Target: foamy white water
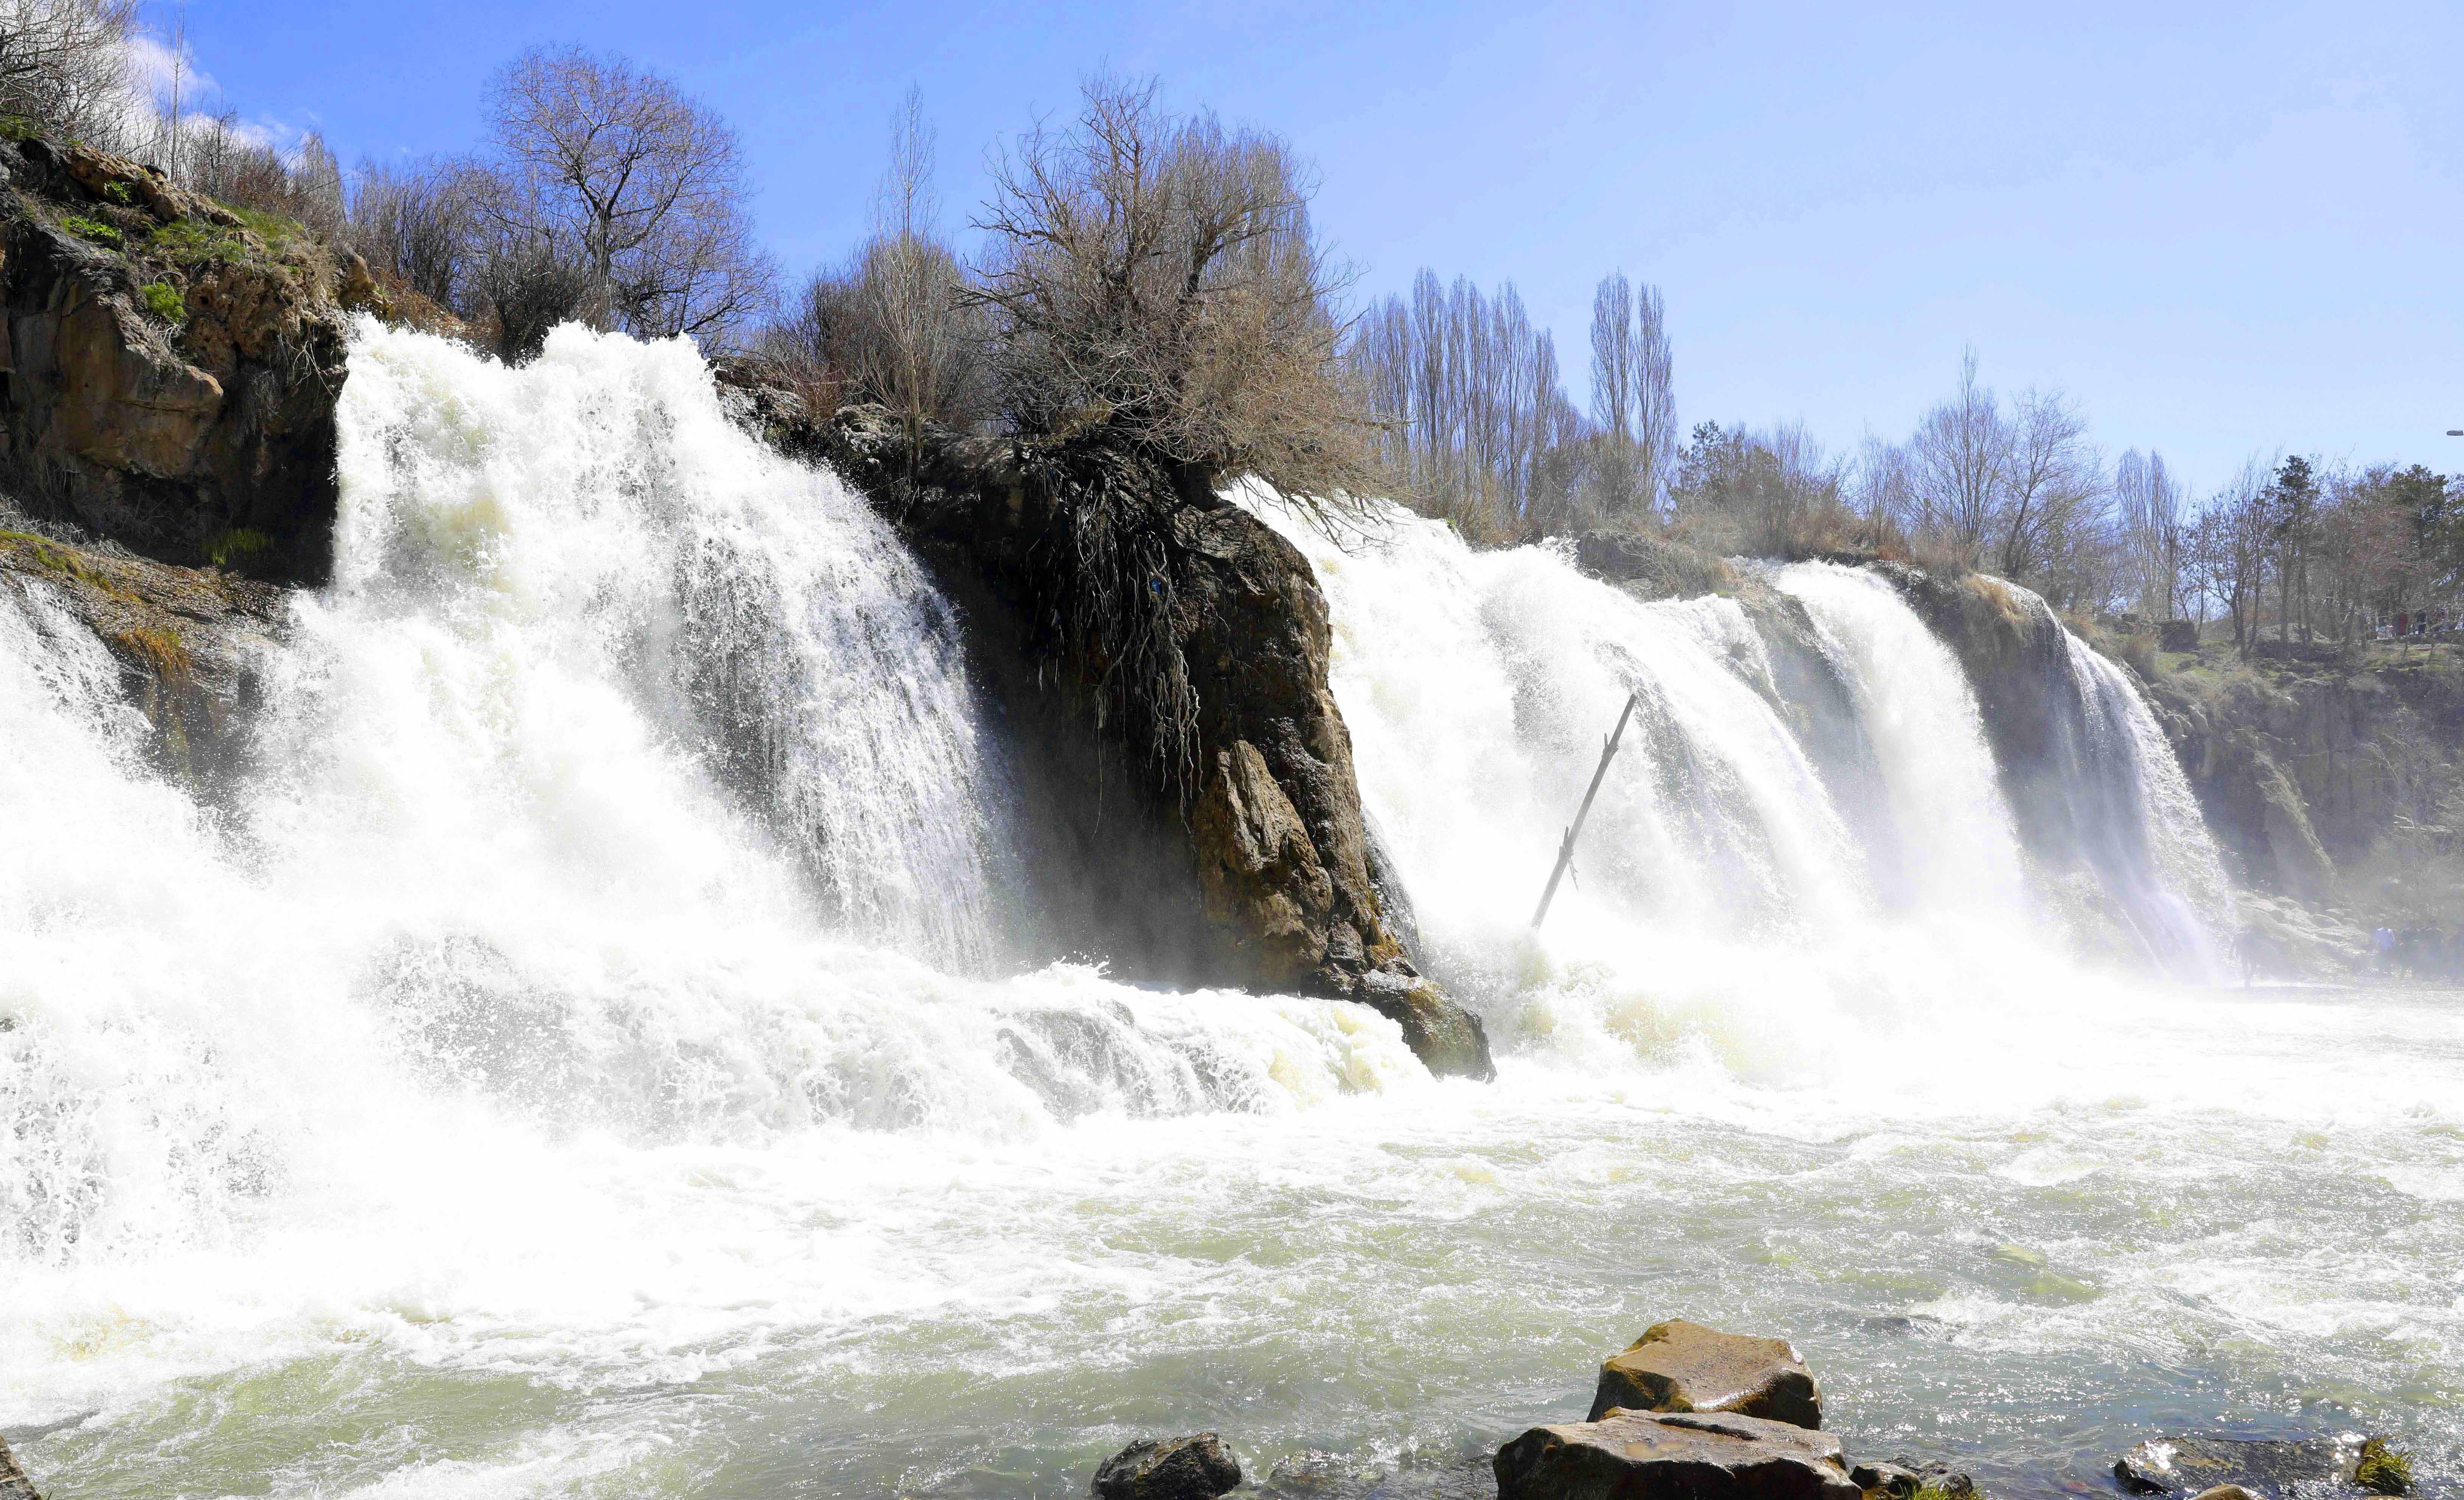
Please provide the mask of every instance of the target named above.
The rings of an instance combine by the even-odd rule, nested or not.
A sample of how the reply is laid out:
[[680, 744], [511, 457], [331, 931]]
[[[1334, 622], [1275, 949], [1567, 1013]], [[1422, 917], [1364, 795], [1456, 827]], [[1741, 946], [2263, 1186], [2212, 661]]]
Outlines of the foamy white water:
[[[275, 656], [255, 774], [230, 808], [204, 810], [147, 775], [110, 662], [30, 585], [0, 597], [0, 1432], [64, 1496], [1063, 1495], [1133, 1436], [1217, 1426], [1255, 1470], [1311, 1447], [1367, 1465], [1454, 1465], [1533, 1421], [1579, 1415], [1599, 1356], [1668, 1314], [1791, 1334], [1815, 1363], [1853, 1448], [1959, 1456], [2011, 1493], [2093, 1474], [2144, 1427], [2389, 1426], [2449, 1463], [2464, 1334], [2464, 1027], [2453, 996], [2210, 992], [2080, 964], [2035, 901], [1956, 666], [1870, 578], [1819, 565], [1777, 571], [1843, 690], [1871, 784], [1808, 739], [1786, 663], [1735, 601], [1641, 606], [1537, 550], [1475, 555], [1420, 522], [1351, 555], [1294, 529], [1325, 583], [1363, 788], [1441, 970], [1490, 1015], [1500, 1083], [1432, 1082], [1380, 1017], [1350, 1004], [1127, 989], [1082, 966], [1004, 977], [1003, 763], [943, 605], [896, 541], [835, 483], [772, 458], [727, 426], [693, 353], [567, 332], [517, 373], [416, 336], [363, 330], [345, 397], [342, 567]], [[2201, 834], [2139, 738], [2127, 744], [2156, 887], [2193, 905]], [[1523, 925], [1618, 701], [1646, 700], [1542, 938]]]

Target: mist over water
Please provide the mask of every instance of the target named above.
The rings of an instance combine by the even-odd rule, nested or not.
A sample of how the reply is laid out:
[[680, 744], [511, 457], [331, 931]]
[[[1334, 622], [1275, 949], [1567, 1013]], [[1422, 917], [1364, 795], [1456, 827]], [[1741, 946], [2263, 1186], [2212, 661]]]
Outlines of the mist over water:
[[[2223, 915], [2223, 877], [2152, 718], [2117, 668], [2074, 647], [2080, 738], [2064, 768], [2083, 849], [2026, 847], [1960, 665], [1878, 577], [1821, 563], [1765, 569], [1757, 599], [1638, 603], [1541, 547], [1483, 554], [1409, 517], [1348, 551], [1265, 509], [1320, 572], [1363, 793], [1440, 974], [1490, 1020], [1499, 1083], [1433, 1082], [1381, 1017], [1348, 1004], [1130, 989], [1081, 964], [1015, 973], [1008, 756], [971, 689], [957, 622], [895, 538], [837, 482], [773, 457], [728, 424], [696, 355], [567, 330], [518, 372], [419, 336], [366, 328], [344, 393], [337, 581], [297, 603], [241, 783], [210, 807], [152, 777], [110, 659], [31, 583], [0, 595], [0, 1428], [63, 1494], [112, 1495], [1067, 1494], [1133, 1437], [1217, 1426], [1254, 1469], [1312, 1447], [1370, 1466], [1455, 1464], [1535, 1421], [1579, 1416], [1598, 1357], [1670, 1314], [1795, 1337], [1854, 1451], [1957, 1456], [2017, 1494], [2093, 1471], [2145, 1429], [2394, 1427], [2452, 1460], [2464, 1352], [2464, 1016], [2450, 996], [2212, 990], [2180, 982]], [[1559, 837], [1628, 692], [1641, 702], [1546, 928], [1527, 928]], [[2164, 961], [2101, 942], [2081, 881]]]

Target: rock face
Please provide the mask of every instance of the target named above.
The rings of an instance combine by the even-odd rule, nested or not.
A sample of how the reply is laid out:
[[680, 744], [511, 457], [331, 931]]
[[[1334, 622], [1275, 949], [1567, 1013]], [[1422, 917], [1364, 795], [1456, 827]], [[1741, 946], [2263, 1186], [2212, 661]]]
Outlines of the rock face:
[[153, 726], [150, 743], [158, 771], [210, 799], [240, 767], [247, 712], [257, 695], [259, 651], [277, 637], [287, 614], [281, 589], [217, 570], [181, 568], [148, 561], [108, 547], [83, 546], [12, 526], [11, 515], [0, 509], [0, 590], [11, 590], [31, 604], [39, 629], [83, 629], [100, 641], [120, 666], [122, 691]]
[[1211, 1500], [1238, 1487], [1243, 1477], [1238, 1462], [1225, 1450], [1216, 1433], [1208, 1432], [1166, 1441], [1152, 1440], [1134, 1444], [1100, 1466], [1090, 1483], [1090, 1493], [1097, 1500]]
[[1857, 1500], [1861, 1492], [1849, 1477], [1837, 1438], [1792, 1424], [1727, 1413], [1652, 1414], [1617, 1410], [1595, 1422], [1534, 1428], [1501, 1448], [1494, 1461], [1499, 1500]]
[[364, 263], [326, 249], [287, 220], [251, 219], [173, 187], [153, 169], [88, 147], [33, 139], [0, 145], [0, 310], [8, 335], [0, 347], [0, 484], [21, 507], [179, 565], [216, 563], [266, 579], [320, 582], [328, 570], [336, 495], [334, 402], [345, 370], [344, 313], [380, 302]]
[[[1224, 984], [1360, 1001], [1395, 1020], [1420, 1059], [1437, 1072], [1486, 1078], [1494, 1072], [1480, 1021], [1420, 974], [1404, 945], [1402, 912], [1390, 917], [1353, 766], [1350, 737], [1327, 682], [1331, 638], [1326, 605], [1305, 556], [1249, 513], [1120, 455], [930, 433], [920, 454], [875, 411], [851, 408], [821, 422], [757, 365], [722, 364], [717, 371], [744, 421], [788, 452], [831, 465], [896, 523], [959, 604], [994, 696], [1015, 726], [1044, 872], [1035, 906], [1050, 915], [1058, 952], [1102, 951], [1122, 974], [1183, 984]], [[1185, 696], [1191, 753], [1146, 753], [1109, 695], [1113, 664], [1067, 635], [1069, 602], [1056, 591], [1056, 560], [1089, 543], [1072, 510], [1096, 490], [1126, 499], [1147, 525], [1141, 582], [1160, 599], [1165, 639], [1140, 645]]]
[[1817, 1430], [1821, 1425], [1820, 1387], [1787, 1340], [1728, 1335], [1683, 1319], [1653, 1325], [1634, 1345], [1604, 1362], [1587, 1422], [1599, 1422], [1613, 1408], [1658, 1412], [1727, 1412]]
[[2361, 860], [2405, 818], [2420, 824], [2442, 824], [2441, 804], [2464, 805], [2464, 652], [2442, 648], [2307, 665], [2269, 662], [2246, 669], [2219, 659], [2198, 676], [2158, 675], [2149, 685], [2167, 736], [2220, 842], [2253, 883], [2315, 903], [2332, 892], [2340, 870]]

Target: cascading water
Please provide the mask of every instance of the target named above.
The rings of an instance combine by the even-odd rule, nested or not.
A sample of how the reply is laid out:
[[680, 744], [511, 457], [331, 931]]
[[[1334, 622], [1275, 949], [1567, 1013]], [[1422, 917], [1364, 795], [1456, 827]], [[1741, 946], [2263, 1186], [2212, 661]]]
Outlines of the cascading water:
[[[1320, 570], [1362, 789], [1437, 969], [1488, 1013], [1502, 1071], [1494, 1086], [1429, 1080], [1385, 1021], [1353, 1004], [1130, 989], [1076, 964], [1008, 977], [1010, 777], [941, 601], [892, 538], [833, 481], [775, 459], [729, 426], [692, 351], [561, 330], [524, 370], [367, 327], [344, 392], [340, 567], [269, 656], [248, 767], [208, 808], [154, 778], [109, 657], [31, 577], [0, 576], [0, 1428], [45, 1484], [73, 1496], [1067, 1495], [1132, 1438], [1219, 1426], [1248, 1466], [1437, 1469], [1461, 1490], [1503, 1435], [1581, 1414], [1599, 1356], [1670, 1314], [1789, 1334], [1810, 1357], [1851, 1449], [1954, 1457], [1999, 1495], [2051, 1495], [2100, 1474], [2151, 1409], [2195, 1425], [2386, 1424], [2417, 1434], [2427, 1474], [2463, 1435], [2437, 1383], [2464, 1354], [2445, 1268], [2462, 1261], [2464, 1013], [2388, 994], [2244, 1002], [2075, 963], [2036, 883], [1958, 665], [1876, 578], [1818, 563], [1765, 570], [1743, 599], [1639, 604], [1539, 548], [1478, 554], [1416, 519], [1350, 553], [1273, 515]], [[2129, 684], [2081, 657], [2079, 778], [2138, 819], [2116, 899], [2202, 901], [2204, 836]], [[1523, 926], [1604, 731], [1629, 690], [1644, 702], [1545, 933]]]
[[[1643, 603], [1580, 574], [1551, 547], [1478, 554], [1439, 526], [1397, 513], [1376, 545], [1339, 548], [1266, 505], [1260, 509], [1310, 555], [1330, 597], [1338, 641], [1334, 684], [1354, 738], [1365, 794], [1443, 973], [1557, 1040], [1593, 1024], [1650, 1055], [1695, 1036], [1740, 1067], [1795, 1069], [1822, 1051], [1870, 1046], [1874, 1011], [1922, 1015], [2019, 962], [2050, 973], [2071, 968], [2002, 788], [1973, 694], [1958, 662], [1881, 577], [1824, 562], [1749, 568], [1749, 598]], [[2215, 858], [2161, 738], [2126, 681], [2095, 676], [2094, 713], [2069, 783], [2097, 797], [2115, 901], [2186, 947], [2204, 943], [2201, 879]], [[1604, 785], [1575, 860], [1580, 885], [1553, 912], [1539, 948], [1523, 938], [1515, 871], [1536, 892], [1619, 701], [1631, 690], [1640, 698], [1635, 737]], [[1828, 725], [1820, 696], [1836, 683], [1846, 701]], [[1569, 1021], [1567, 988], [1596, 992], [1574, 1005], [1589, 1021]], [[1786, 1036], [1824, 1038], [1790, 1055]]]

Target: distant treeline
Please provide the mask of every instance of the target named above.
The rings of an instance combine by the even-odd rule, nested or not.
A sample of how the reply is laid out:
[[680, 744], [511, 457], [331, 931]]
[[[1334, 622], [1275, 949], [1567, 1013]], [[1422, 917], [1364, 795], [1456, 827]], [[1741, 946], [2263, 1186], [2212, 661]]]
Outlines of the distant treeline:
[[1703, 422], [1680, 438], [1661, 292], [1613, 272], [1595, 290], [1586, 402], [1570, 397], [1555, 344], [1509, 281], [1491, 291], [1423, 269], [1405, 294], [1350, 306], [1307, 212], [1316, 178], [1279, 136], [1161, 109], [1152, 83], [1094, 77], [1073, 121], [1030, 128], [998, 155], [992, 194], [969, 218], [979, 248], [961, 254], [933, 195], [935, 137], [912, 90], [892, 123], [891, 159], [861, 244], [787, 291], [754, 237], [738, 138], [715, 110], [624, 58], [551, 47], [517, 56], [491, 80], [484, 148], [460, 157], [344, 171], [314, 135], [283, 150], [195, 103], [181, 38], [152, 49], [169, 67], [140, 76], [133, 0], [0, 0], [0, 111], [133, 154], [227, 203], [288, 216], [362, 254], [407, 314], [521, 360], [564, 320], [764, 355], [820, 407], [877, 403], [917, 441], [932, 428], [1117, 440], [1210, 483], [1253, 474], [1321, 514], [1362, 514], [1361, 497], [1390, 495], [1489, 545], [1599, 526], [1650, 530], [1721, 553], [1873, 555], [1991, 571], [2029, 585], [2067, 610], [2228, 620], [2246, 649], [2265, 634], [2341, 637], [2456, 607], [2464, 587], [2464, 485], [2425, 470], [2271, 458], [2197, 496], [2155, 452], [2102, 453], [2076, 402], [2059, 390], [1994, 391], [1969, 352], [1951, 390], [1903, 437], [1832, 453], [1799, 427]]

